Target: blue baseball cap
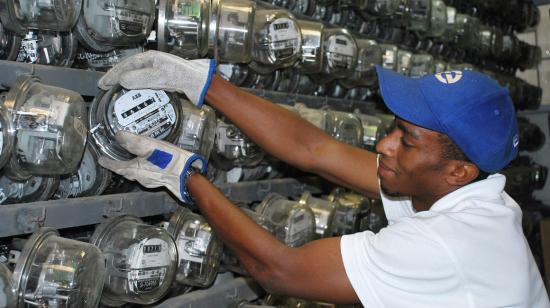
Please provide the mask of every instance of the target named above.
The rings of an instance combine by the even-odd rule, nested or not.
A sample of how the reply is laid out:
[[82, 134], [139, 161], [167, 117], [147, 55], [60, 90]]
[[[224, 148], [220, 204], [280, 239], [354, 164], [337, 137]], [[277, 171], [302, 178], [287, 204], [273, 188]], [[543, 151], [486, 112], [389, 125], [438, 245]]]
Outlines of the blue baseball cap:
[[386, 105], [396, 116], [421, 127], [429, 129], [447, 135], [480, 170], [490, 173], [495, 173], [507, 166], [518, 154], [519, 135], [515, 110], [507, 88], [500, 86], [497, 82], [486, 75], [475, 71], [448, 71], [415, 79], [404, 76], [390, 70], [377, 66], [377, 71], [381, 95]]

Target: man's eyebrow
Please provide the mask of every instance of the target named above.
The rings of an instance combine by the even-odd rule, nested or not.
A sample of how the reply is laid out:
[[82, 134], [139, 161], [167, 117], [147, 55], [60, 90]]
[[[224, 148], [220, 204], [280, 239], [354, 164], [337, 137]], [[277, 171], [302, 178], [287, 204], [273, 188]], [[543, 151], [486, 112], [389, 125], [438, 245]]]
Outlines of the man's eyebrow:
[[415, 139], [419, 140], [420, 138], [420, 136], [416, 133], [408, 129], [403, 123], [404, 122], [399, 121], [398, 123], [397, 121], [397, 127], [406, 134], [409, 135]]

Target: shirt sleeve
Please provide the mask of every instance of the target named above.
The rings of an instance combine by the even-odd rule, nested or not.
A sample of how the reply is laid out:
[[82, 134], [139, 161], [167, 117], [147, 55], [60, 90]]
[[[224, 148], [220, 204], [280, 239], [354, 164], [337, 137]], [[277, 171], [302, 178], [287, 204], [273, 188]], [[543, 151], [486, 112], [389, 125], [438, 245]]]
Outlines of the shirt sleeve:
[[386, 227], [376, 234], [368, 231], [342, 236], [341, 241], [341, 252], [344, 265], [347, 275], [363, 306], [371, 308], [380, 307], [446, 307], [446, 303], [438, 302], [443, 296], [453, 294], [454, 290], [460, 287], [460, 281], [457, 277], [455, 268], [445, 250], [438, 242], [434, 241], [426, 230], [419, 230], [410, 219], [403, 219], [391, 226]]

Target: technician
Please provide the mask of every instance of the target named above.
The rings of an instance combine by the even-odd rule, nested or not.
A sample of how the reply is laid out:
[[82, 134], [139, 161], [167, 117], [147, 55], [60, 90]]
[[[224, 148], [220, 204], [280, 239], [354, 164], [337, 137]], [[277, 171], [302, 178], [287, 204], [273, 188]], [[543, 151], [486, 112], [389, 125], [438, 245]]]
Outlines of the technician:
[[128, 58], [106, 73], [98, 84], [104, 91], [117, 84], [129, 89], [150, 88], [184, 93], [199, 108], [205, 101], [224, 115], [265, 151], [289, 164], [370, 197], [382, 199], [389, 225], [376, 234], [366, 231], [355, 234], [317, 240], [298, 248], [287, 247], [248, 217], [203, 176], [207, 162], [199, 155], [188, 152], [166, 142], [125, 132], [117, 133], [118, 142], [138, 157], [130, 161], [116, 161], [100, 158], [101, 165], [147, 187], [165, 186], [183, 201], [194, 200], [216, 233], [238, 257], [248, 272], [269, 292], [302, 298], [337, 303], [361, 303], [367, 308], [382, 307], [550, 307], [547, 293], [522, 229], [522, 211], [516, 202], [504, 191], [505, 177], [497, 173], [516, 157], [518, 150], [518, 132], [515, 111], [507, 90], [489, 77], [475, 71], [454, 71], [413, 79], [377, 67], [380, 91], [386, 105], [397, 117], [395, 128], [377, 146], [378, 155], [340, 142], [293, 113], [266, 100], [241, 90], [215, 74], [215, 64], [211, 59], [187, 60], [165, 53], [151, 51]]

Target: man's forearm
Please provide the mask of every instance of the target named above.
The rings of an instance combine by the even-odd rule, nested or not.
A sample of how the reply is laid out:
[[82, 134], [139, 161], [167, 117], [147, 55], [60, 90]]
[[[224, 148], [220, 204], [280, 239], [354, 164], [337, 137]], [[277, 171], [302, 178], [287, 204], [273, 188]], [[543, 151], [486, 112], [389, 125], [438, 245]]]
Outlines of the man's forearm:
[[315, 157], [315, 151], [332, 138], [324, 132], [301, 118], [297, 115], [269, 101], [244, 91], [215, 75], [206, 96], [206, 101], [213, 107], [222, 113], [257, 144], [270, 154], [290, 164], [306, 170], [311, 170]]

